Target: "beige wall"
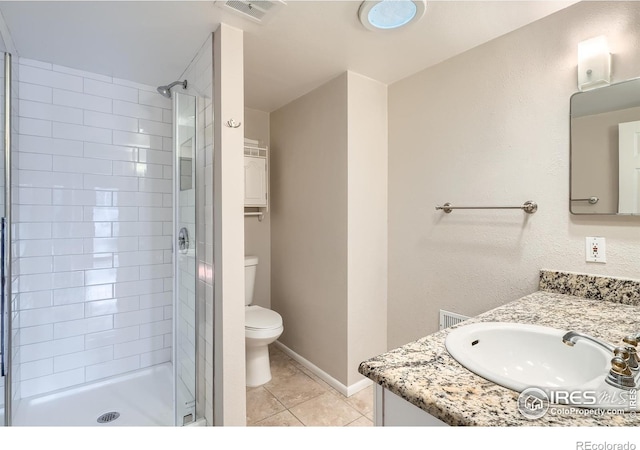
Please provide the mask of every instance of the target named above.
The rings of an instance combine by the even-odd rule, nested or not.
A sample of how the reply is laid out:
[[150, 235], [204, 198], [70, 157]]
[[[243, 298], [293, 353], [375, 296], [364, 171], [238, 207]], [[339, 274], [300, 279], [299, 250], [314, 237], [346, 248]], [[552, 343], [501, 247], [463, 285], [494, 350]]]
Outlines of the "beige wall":
[[[613, 55], [614, 82], [639, 76], [640, 68], [637, 50], [640, 44], [640, 4], [636, 2], [583, 2], [389, 86], [389, 347], [395, 347], [437, 330], [439, 307], [472, 316], [536, 290], [540, 268], [638, 278], [637, 256], [640, 251], [638, 218], [573, 216], [569, 212], [569, 99], [577, 90], [577, 42], [602, 34], [607, 35]], [[447, 201], [460, 205], [515, 205], [531, 199], [539, 203], [539, 211], [530, 217], [519, 211], [454, 211], [449, 216], [433, 208]], [[585, 236], [607, 237], [607, 264], [585, 263]]]
[[387, 86], [371, 79], [349, 72], [348, 77], [348, 260], [348, 336], [347, 387], [363, 378], [356, 370], [360, 363], [386, 350], [387, 328], [387, 165]]
[[343, 74], [323, 86], [279, 109], [271, 114], [271, 255], [272, 308], [283, 316], [284, 331], [279, 340], [285, 345], [343, 383], [346, 383], [347, 335], [347, 75]]
[[[270, 241], [271, 225], [270, 213], [268, 211], [264, 216], [262, 221], [258, 221], [257, 217], [248, 216], [244, 218], [245, 228], [245, 254], [259, 257], [253, 303], [267, 308], [271, 307], [271, 245]], [[270, 146], [269, 113], [249, 108], [245, 108], [244, 112], [245, 116], [245, 137], [259, 141], [261, 146]]]
[[342, 75], [271, 114], [272, 171], [271, 175], [272, 201], [271, 205], [272, 307], [283, 316], [285, 330], [279, 341], [339, 382], [349, 393], [359, 389], [355, 385], [364, 378], [356, 372], [359, 363], [386, 350], [387, 225], [387, 88], [383, 84], [350, 72]]
[[229, 128], [223, 124], [232, 118], [237, 122], [244, 122], [243, 49], [243, 31], [222, 23], [214, 34], [213, 57], [214, 65], [214, 190], [213, 212], [215, 244], [213, 249], [215, 274], [214, 347], [214, 425], [246, 425], [244, 297], [244, 229], [243, 206], [244, 200], [243, 165], [243, 127]]

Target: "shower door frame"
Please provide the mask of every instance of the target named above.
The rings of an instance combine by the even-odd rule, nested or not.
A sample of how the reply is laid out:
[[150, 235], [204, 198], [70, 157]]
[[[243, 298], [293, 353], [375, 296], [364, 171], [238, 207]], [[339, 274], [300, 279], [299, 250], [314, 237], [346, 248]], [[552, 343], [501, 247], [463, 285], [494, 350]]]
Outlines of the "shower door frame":
[[[173, 264], [174, 268], [173, 293], [173, 307], [174, 311], [173, 326], [173, 374], [174, 426], [182, 426], [196, 423], [204, 414], [198, 409], [199, 380], [199, 320], [200, 314], [198, 297], [200, 293], [198, 273], [198, 241], [200, 234], [197, 210], [201, 193], [198, 188], [198, 179], [196, 166], [198, 158], [198, 96], [191, 93], [185, 93], [176, 92], [173, 96], [173, 143], [172, 147], [174, 168], [173, 197]], [[179, 143], [178, 96], [183, 95], [193, 97], [194, 103], [193, 168], [193, 177], [192, 184], [194, 191], [194, 236], [190, 236], [188, 240], [193, 241], [195, 269], [194, 281], [195, 303], [194, 369], [195, 377], [194, 394], [194, 416], [189, 423], [179, 423], [178, 418], [179, 407], [178, 402], [178, 346], [179, 294], [179, 266], [178, 229], [180, 221], [179, 198], [181, 180], [180, 155]]]
[[12, 212], [11, 193], [11, 131], [12, 123], [11, 119], [12, 107], [11, 94], [12, 72], [11, 68], [12, 62], [12, 54], [4, 52], [4, 115], [4, 178], [4, 221], [4, 232], [2, 247], [3, 251], [4, 267], [0, 268], [4, 281], [3, 304], [4, 314], [2, 318], [3, 324], [2, 330], [3, 334], [2, 362], [4, 381], [4, 426], [10, 426], [12, 421], [12, 317], [12, 248], [11, 243], [12, 235], [11, 231], [12, 225], [11, 210]]

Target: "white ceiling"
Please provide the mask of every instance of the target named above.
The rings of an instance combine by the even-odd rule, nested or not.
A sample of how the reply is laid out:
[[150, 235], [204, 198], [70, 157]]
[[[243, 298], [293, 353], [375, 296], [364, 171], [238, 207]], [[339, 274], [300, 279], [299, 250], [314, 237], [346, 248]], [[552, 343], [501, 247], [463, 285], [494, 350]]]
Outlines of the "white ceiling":
[[269, 112], [274, 110], [345, 71], [350, 70], [389, 84], [534, 21], [576, 2], [572, 1], [427, 1], [427, 10], [421, 21], [404, 29], [378, 33], [363, 29], [356, 16], [361, 0], [331, 1], [289, 1], [266, 25], [259, 25], [224, 11], [209, 1], [85, 1], [0, 1], [0, 9], [15, 48], [8, 47], [20, 56], [153, 85], [162, 85], [178, 79], [201, 45], [221, 21], [245, 30], [245, 106]]

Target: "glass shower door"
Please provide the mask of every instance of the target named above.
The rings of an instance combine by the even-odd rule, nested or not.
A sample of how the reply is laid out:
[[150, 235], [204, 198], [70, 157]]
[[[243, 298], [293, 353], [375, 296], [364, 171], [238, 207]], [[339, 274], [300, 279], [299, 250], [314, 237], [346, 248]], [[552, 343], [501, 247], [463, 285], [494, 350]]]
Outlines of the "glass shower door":
[[2, 146], [0, 162], [0, 262], [0, 328], [1, 333], [0, 352], [0, 384], [4, 394], [0, 399], [0, 424], [5, 425], [11, 425], [13, 412], [12, 408], [14, 376], [15, 371], [12, 362], [13, 349], [12, 342], [13, 333], [11, 323], [15, 316], [13, 305], [11, 269], [11, 169], [12, 130], [14, 126], [12, 120], [12, 68], [13, 60], [11, 54], [6, 52], [2, 55], [4, 68], [1, 72], [0, 93], [2, 105], [0, 109], [2, 116], [0, 122], [0, 131]]
[[174, 362], [175, 378], [175, 401], [176, 425], [185, 425], [195, 420], [197, 360], [196, 345], [197, 340], [196, 327], [196, 288], [197, 284], [196, 267], [196, 178], [195, 174], [196, 148], [196, 97], [176, 92], [174, 107], [174, 148], [175, 152], [174, 201], [175, 224], [174, 259], [175, 274], [174, 281], [175, 315], [175, 358]]
[[[7, 369], [5, 356], [5, 351], [7, 342], [5, 341], [7, 321], [5, 306], [6, 302], [5, 277], [5, 241], [4, 237], [5, 225], [5, 191], [6, 187], [5, 178], [5, 108], [5, 69], [0, 72], [0, 101], [2, 105], [0, 108], [0, 137], [0, 145], [2, 149], [0, 161], [0, 230], [0, 260], [1, 281], [0, 294], [0, 326], [1, 330], [0, 345], [0, 388], [2, 391], [0, 398], [0, 426], [5, 425], [5, 372]], [[1, 55], [3, 70], [6, 57], [6, 53]]]

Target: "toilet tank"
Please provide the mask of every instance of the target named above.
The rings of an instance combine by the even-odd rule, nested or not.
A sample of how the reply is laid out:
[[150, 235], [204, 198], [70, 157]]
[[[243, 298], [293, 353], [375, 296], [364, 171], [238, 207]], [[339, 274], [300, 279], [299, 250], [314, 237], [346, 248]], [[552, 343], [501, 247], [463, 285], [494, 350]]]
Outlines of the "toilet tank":
[[245, 305], [250, 305], [252, 302], [254, 292], [256, 271], [258, 262], [258, 257], [254, 256], [245, 256]]

